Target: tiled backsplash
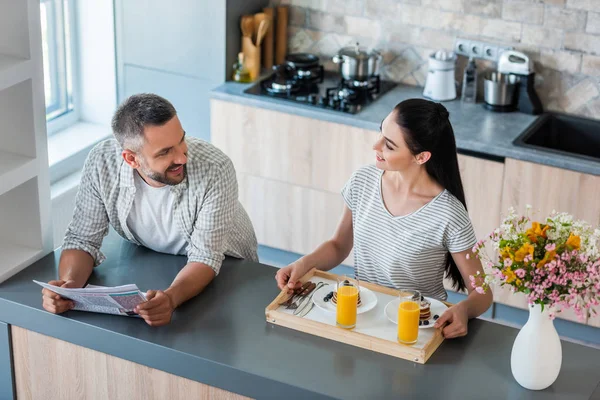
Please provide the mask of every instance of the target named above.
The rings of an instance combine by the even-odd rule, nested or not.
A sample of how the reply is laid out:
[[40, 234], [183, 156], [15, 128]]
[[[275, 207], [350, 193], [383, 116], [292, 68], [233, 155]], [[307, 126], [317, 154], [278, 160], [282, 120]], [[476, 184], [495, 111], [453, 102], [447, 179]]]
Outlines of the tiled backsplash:
[[[382, 50], [384, 57], [382, 72], [385, 78], [412, 85], [423, 86], [428, 71], [427, 57], [437, 49], [452, 49], [456, 37], [479, 40], [511, 46], [529, 55], [535, 60], [536, 86], [545, 108], [600, 119], [600, 0], [271, 0], [272, 5], [285, 4], [290, 6], [289, 52], [309, 51], [321, 55], [328, 69], [337, 69], [330, 60], [337, 50], [356, 41]], [[461, 80], [466, 59], [461, 57], [457, 69], [457, 79]], [[496, 67], [491, 63], [480, 61], [480, 69]]]

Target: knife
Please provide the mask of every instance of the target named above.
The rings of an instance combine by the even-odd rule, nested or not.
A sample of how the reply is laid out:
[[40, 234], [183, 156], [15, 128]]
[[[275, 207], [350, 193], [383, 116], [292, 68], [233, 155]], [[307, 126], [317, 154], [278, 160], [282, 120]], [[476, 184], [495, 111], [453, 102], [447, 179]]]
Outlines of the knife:
[[314, 289], [311, 294], [302, 300], [298, 307], [294, 312], [294, 315], [301, 317], [301, 318], [308, 314], [312, 309], [314, 305], [312, 299], [315, 293], [322, 287], [326, 285], [325, 283], [319, 282]]

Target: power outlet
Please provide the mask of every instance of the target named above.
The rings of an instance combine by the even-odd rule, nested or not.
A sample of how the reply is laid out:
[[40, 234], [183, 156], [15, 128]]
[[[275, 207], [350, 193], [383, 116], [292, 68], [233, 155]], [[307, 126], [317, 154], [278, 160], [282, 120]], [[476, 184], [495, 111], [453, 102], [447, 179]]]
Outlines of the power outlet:
[[459, 38], [455, 40], [454, 50], [456, 53], [464, 56], [489, 60], [495, 62], [497, 62], [501, 53], [513, 48], [484, 42]]

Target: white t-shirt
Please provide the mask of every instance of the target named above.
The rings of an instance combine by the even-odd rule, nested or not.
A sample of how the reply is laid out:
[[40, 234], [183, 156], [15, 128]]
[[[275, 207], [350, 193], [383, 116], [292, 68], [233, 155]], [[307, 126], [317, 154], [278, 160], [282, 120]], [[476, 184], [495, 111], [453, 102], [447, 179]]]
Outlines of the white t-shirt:
[[153, 187], [147, 184], [135, 170], [134, 177], [136, 192], [130, 212], [127, 218], [127, 225], [134, 236], [142, 245], [155, 251], [169, 254], [186, 255], [187, 242], [176, 224], [174, 216], [174, 196], [171, 192], [171, 186]]

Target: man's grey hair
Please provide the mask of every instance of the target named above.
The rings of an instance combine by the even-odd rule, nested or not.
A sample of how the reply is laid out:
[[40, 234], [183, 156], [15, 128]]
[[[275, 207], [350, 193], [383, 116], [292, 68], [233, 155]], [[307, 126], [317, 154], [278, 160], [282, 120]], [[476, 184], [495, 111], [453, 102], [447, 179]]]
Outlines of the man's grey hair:
[[123, 148], [135, 151], [139, 151], [144, 143], [144, 127], [149, 125], [152, 126], [162, 126], [170, 120], [176, 115], [176, 111], [173, 105], [169, 101], [162, 97], [155, 94], [145, 93], [132, 95], [128, 98], [119, 106], [112, 119], [112, 128], [114, 136]]

